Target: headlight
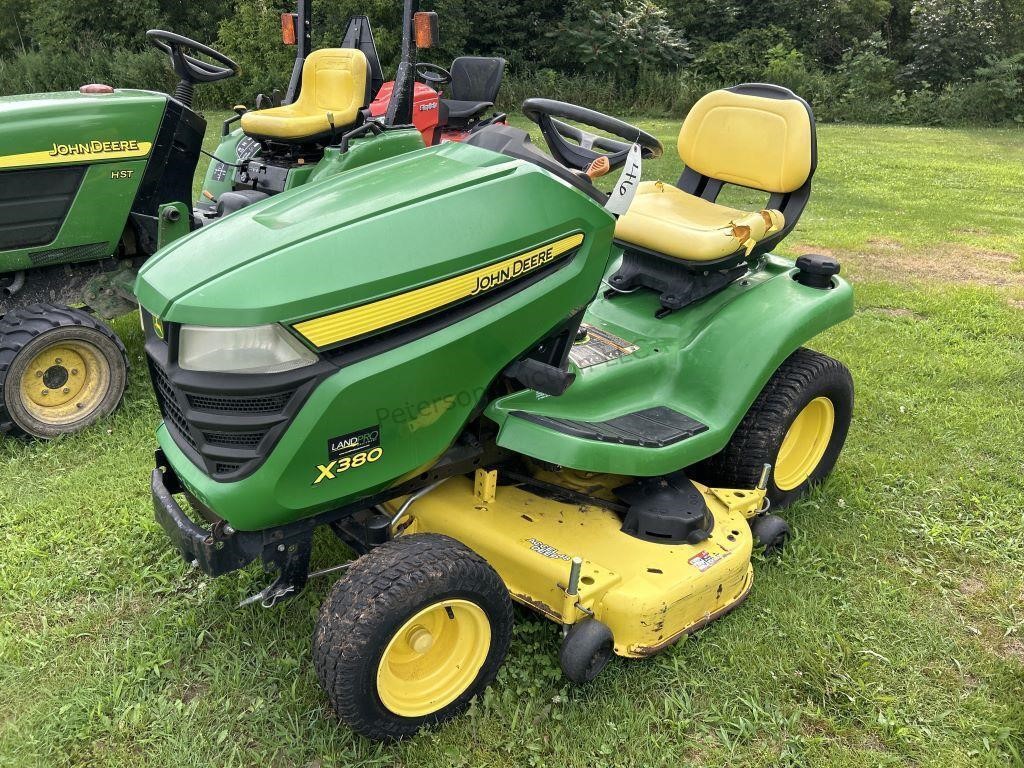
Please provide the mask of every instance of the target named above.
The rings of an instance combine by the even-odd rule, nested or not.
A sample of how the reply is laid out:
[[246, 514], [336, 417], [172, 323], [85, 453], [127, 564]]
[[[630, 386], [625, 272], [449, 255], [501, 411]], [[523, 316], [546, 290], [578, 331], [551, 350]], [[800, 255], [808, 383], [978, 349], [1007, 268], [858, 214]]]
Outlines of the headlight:
[[262, 374], [288, 371], [315, 363], [318, 357], [279, 325], [268, 325], [248, 327], [210, 327], [182, 326], [179, 336], [178, 364], [183, 370]]

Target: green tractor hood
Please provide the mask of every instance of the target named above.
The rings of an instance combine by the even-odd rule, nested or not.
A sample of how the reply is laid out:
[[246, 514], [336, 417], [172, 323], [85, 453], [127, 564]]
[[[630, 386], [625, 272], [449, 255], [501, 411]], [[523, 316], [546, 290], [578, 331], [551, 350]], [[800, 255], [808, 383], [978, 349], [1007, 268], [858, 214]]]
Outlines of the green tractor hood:
[[[560, 216], [546, 215], [540, 202], [553, 187], [567, 192], [537, 168], [476, 147], [453, 143], [403, 154], [292, 190], [238, 212], [212, 226], [196, 231], [163, 249], [141, 269], [135, 292], [146, 310], [170, 322], [218, 326], [254, 325], [273, 322], [292, 322], [372, 300], [437, 280], [535, 245], [546, 218], [563, 230], [566, 222]], [[493, 220], [495, 211], [506, 211], [497, 239]], [[593, 206], [581, 193], [574, 193], [581, 210]], [[526, 215], [533, 219], [531, 226], [522, 226]], [[488, 220], [489, 226], [473, 225]]]
[[120, 90], [107, 94], [83, 94], [76, 92], [22, 95], [0, 98], [0, 169], [7, 169], [90, 162], [147, 156], [167, 102], [167, 95], [147, 91]]

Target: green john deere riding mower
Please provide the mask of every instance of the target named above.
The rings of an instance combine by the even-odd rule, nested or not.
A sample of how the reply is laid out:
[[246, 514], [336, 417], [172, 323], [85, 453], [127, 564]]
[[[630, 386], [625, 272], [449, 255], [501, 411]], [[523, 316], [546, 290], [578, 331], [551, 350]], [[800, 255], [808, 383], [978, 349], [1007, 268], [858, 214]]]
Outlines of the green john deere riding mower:
[[[193, 206], [188, 204], [207, 121], [192, 108], [195, 86], [232, 77], [239, 67], [222, 53], [174, 33], [151, 29], [146, 36], [168, 55], [180, 81], [173, 95], [92, 84], [73, 92], [0, 98], [0, 432], [48, 438], [77, 431], [110, 413], [122, 399], [128, 373], [124, 346], [104, 321], [134, 310], [137, 304], [132, 291], [139, 266], [159, 247], [161, 227], [174, 237], [213, 223], [257, 201], [389, 154], [381, 148], [397, 142], [404, 149], [422, 148], [423, 139], [406, 131], [348, 151], [348, 144], [363, 133], [382, 133], [368, 106], [384, 83], [368, 18], [359, 15], [350, 19], [341, 48], [312, 50], [311, 0], [299, 0], [297, 13], [287, 15], [294, 27], [297, 60], [284, 98], [258, 98], [256, 111], [239, 106], [223, 127], [220, 143], [204, 175], [202, 198]], [[426, 23], [408, 58], [412, 67], [416, 48], [432, 45], [437, 19], [424, 13]]]
[[[311, 578], [345, 570], [322, 606], [312, 639], [315, 670], [339, 718], [371, 739], [399, 738], [458, 714], [493, 681], [510, 645], [514, 601], [561, 625], [561, 669], [575, 683], [592, 680], [613, 656], [648, 657], [729, 612], [751, 593], [754, 547], [776, 552], [790, 533], [784, 519], [768, 511], [798, 499], [830, 473], [845, 441], [854, 403], [851, 376], [842, 364], [802, 345], [852, 314], [852, 291], [832, 259], [804, 255], [795, 264], [770, 252], [795, 226], [808, 200], [817, 153], [811, 108], [781, 86], [749, 84], [711, 93], [697, 103], [681, 125], [679, 182], [639, 182], [642, 158], [662, 153], [658, 141], [632, 125], [575, 105], [530, 98], [522, 108], [539, 125], [551, 155], [533, 145], [527, 132], [505, 125], [489, 125], [463, 142], [408, 150], [398, 138], [416, 130], [399, 110], [358, 145], [379, 159], [241, 210], [218, 224], [177, 239], [144, 265], [137, 280], [149, 365], [163, 420], [151, 483], [156, 518], [185, 560], [214, 577], [260, 562], [277, 577], [249, 600], [267, 607], [299, 594]], [[353, 562], [311, 571], [312, 534], [327, 528], [361, 556]], [[764, 192], [764, 208], [745, 212], [715, 202], [727, 183]], [[624, 168], [609, 197], [592, 182], [614, 164]], [[414, 78], [403, 66], [395, 87], [408, 111]], [[407, 36], [417, 2], [406, 0]]]

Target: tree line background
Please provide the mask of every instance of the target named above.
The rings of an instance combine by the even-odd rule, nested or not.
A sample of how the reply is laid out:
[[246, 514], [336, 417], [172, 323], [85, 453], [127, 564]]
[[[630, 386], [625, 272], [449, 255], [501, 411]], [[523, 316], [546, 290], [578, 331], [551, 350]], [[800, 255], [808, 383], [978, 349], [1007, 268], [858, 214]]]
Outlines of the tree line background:
[[[424, 5], [440, 12], [442, 45], [424, 57], [443, 65], [459, 54], [502, 55], [510, 62], [501, 97], [503, 108], [512, 109], [526, 96], [543, 95], [620, 113], [680, 115], [707, 90], [750, 80], [785, 84], [809, 100], [823, 120], [928, 124], [1024, 124], [1024, 0], [693, 0], [434, 0]], [[158, 26], [213, 45], [242, 64], [242, 77], [197, 89], [197, 98], [204, 107], [253, 104], [255, 94], [285, 87], [295, 52], [280, 42], [280, 13], [294, 10], [294, 3], [271, 0], [43, 0], [0, 0], [0, 95], [70, 89], [85, 82], [102, 81], [120, 87], [173, 88], [165, 57], [147, 46], [143, 31]], [[400, 51], [400, 0], [318, 0], [314, 4], [314, 41], [317, 46], [338, 46], [349, 15], [362, 12], [370, 16], [385, 72], [392, 72]]]

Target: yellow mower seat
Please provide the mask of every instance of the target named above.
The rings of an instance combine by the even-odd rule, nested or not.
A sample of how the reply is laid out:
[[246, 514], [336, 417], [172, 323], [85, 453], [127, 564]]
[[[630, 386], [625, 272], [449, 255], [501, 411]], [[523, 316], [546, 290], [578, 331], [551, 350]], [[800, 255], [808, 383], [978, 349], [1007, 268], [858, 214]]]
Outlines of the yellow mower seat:
[[303, 65], [300, 95], [293, 104], [261, 110], [246, 112], [241, 119], [241, 128], [248, 136], [291, 142], [307, 141], [330, 134], [332, 129], [328, 114], [332, 112], [335, 129], [341, 129], [356, 122], [360, 109], [366, 106], [369, 100], [369, 64], [362, 51], [355, 49], [321, 49], [309, 54]]
[[[782, 87], [760, 84], [747, 84], [733, 88], [714, 91], [699, 99], [684, 120], [679, 134], [678, 149], [685, 171], [678, 187], [660, 182], [642, 184], [628, 211], [617, 220], [616, 239], [643, 249], [687, 261], [711, 261], [742, 252], [749, 256], [757, 243], [769, 236], [776, 242], [796, 223], [807, 197], [816, 163], [816, 143], [813, 117], [806, 102]], [[713, 202], [723, 184], [738, 185], [770, 194], [769, 208], [754, 212], [731, 209]]]
[[716, 204], [687, 193], [674, 186], [660, 182], [642, 182], [627, 213], [618, 220], [615, 232], [616, 239], [665, 255], [688, 261], [714, 261], [731, 255], [762, 239], [766, 234], [780, 230], [786, 221], [778, 210], [744, 211]]

